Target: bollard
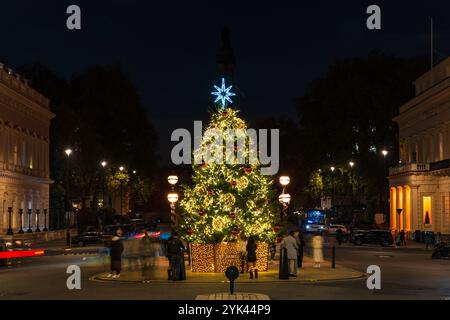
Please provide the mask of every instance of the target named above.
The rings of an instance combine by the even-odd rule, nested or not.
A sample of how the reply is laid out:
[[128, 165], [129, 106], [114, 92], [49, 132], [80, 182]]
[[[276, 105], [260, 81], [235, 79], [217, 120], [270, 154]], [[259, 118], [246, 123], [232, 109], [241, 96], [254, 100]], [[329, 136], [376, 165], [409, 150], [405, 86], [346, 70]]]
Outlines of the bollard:
[[229, 266], [225, 272], [226, 277], [227, 277], [230, 282], [230, 294], [234, 294], [234, 284], [235, 280], [239, 277], [239, 272], [238, 268], [234, 266]]
[[332, 250], [332, 268], [335, 269], [336, 267], [335, 261], [336, 259], [336, 250], [335, 245], [333, 245]]

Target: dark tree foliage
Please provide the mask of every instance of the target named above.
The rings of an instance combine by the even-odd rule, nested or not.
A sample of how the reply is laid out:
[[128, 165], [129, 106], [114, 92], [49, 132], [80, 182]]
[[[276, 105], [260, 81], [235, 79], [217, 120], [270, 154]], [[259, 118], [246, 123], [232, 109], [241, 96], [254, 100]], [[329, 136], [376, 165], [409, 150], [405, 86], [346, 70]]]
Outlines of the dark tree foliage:
[[[74, 76], [68, 81], [53, 74], [48, 67], [38, 63], [23, 66], [21, 70], [32, 82], [32, 86], [51, 100], [51, 109], [57, 116], [52, 120], [50, 149], [51, 163], [51, 178], [61, 185], [67, 186], [67, 181], [70, 181], [71, 197], [80, 199], [85, 203], [87, 199], [98, 199], [101, 191], [102, 172], [100, 162], [105, 159], [111, 167], [125, 166], [129, 172], [136, 169], [139, 182], [129, 186], [136, 194], [147, 195], [147, 199], [136, 199], [134, 203], [139, 203], [142, 209], [149, 209], [150, 194], [154, 189], [153, 181], [156, 170], [156, 133], [145, 111], [142, 107], [138, 91], [125, 73], [117, 65], [95, 66], [80, 74]], [[74, 151], [68, 162], [64, 152], [68, 146]], [[112, 174], [113, 170], [107, 171]]]
[[[403, 59], [374, 52], [365, 57], [337, 60], [333, 62], [324, 76], [312, 83], [304, 95], [296, 100], [300, 128], [298, 138], [301, 145], [297, 152], [301, 169], [310, 176], [320, 168], [325, 190], [330, 184], [330, 166], [333, 165], [340, 170], [335, 175], [335, 192], [343, 196], [351, 196], [351, 189], [360, 197], [364, 197], [373, 210], [379, 210], [385, 181], [383, 157], [380, 152], [384, 148], [390, 151], [387, 161], [387, 166], [398, 162], [398, 129], [391, 119], [398, 114], [399, 107], [414, 95], [413, 81], [426, 70], [426, 58]], [[304, 202], [311, 204], [320, 204], [316, 196], [307, 193]], [[351, 171], [348, 165], [350, 160], [355, 161], [355, 167]], [[306, 190], [310, 189], [306, 179]], [[358, 183], [355, 188], [355, 179]]]

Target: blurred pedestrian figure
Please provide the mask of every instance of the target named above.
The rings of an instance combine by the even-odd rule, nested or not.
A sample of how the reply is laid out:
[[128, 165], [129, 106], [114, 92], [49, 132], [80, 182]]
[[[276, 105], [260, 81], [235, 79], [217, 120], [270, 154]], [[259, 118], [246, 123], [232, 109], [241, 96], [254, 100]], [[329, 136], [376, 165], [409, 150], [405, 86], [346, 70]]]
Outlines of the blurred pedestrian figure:
[[111, 271], [108, 277], [117, 278], [121, 277], [120, 276], [122, 265], [121, 260], [122, 262], [122, 254], [124, 249], [121, 237], [122, 237], [123, 233], [122, 229], [118, 228], [116, 231], [116, 235], [112, 238], [110, 246]]
[[275, 260], [276, 250], [276, 244], [275, 240], [271, 242], [270, 247], [270, 257], [271, 261], [274, 261]]
[[341, 245], [343, 241], [343, 230], [339, 227], [336, 232], [336, 239], [338, 243], [338, 245]]
[[400, 235], [400, 246], [405, 246], [405, 248], [407, 244], [406, 243], [406, 235], [404, 230], [401, 230]]
[[394, 240], [395, 238], [395, 243], [397, 247], [400, 246], [400, 235], [398, 231], [396, 229], [395, 233], [394, 238], [395, 236]]
[[247, 266], [247, 270], [245, 268], [246, 264], [247, 248], [246, 250], [247, 242], [244, 235], [242, 233], [241, 235], [238, 242], [240, 258], [241, 265], [241, 269], [240, 273], [243, 274], [245, 271], [248, 271], [248, 264]]
[[281, 248], [286, 249], [287, 253], [287, 257], [289, 266], [289, 276], [293, 277], [297, 277], [297, 270], [298, 262], [297, 264], [298, 247], [296, 238], [294, 237], [295, 233], [294, 231], [290, 231], [290, 234], [284, 238], [283, 238], [281, 246]]
[[294, 236], [295, 236], [297, 243], [298, 248], [297, 253], [297, 264], [298, 268], [302, 268], [302, 265], [304, 253], [304, 248], [306, 244], [304, 240], [303, 234], [299, 231], [297, 231]]
[[170, 267], [169, 272], [169, 280], [177, 281], [181, 280], [185, 280], [184, 256], [184, 252], [185, 248], [182, 242], [178, 237], [178, 232], [173, 232], [172, 236], [169, 240], [167, 246], [167, 251], [169, 262]]
[[257, 245], [255, 240], [253, 236], [249, 236], [246, 247], [246, 252], [247, 252], [246, 256], [246, 260], [248, 265], [250, 275], [250, 279], [253, 279], [253, 274], [257, 280], [258, 276], [258, 271], [256, 268], [257, 254], [256, 256]]
[[140, 239], [131, 239], [126, 241], [125, 252], [125, 256], [127, 256], [129, 263], [129, 268], [131, 271], [135, 271], [139, 269], [140, 261]]
[[312, 240], [313, 258], [313, 267], [318, 268], [320, 268], [321, 264], [323, 261], [323, 240], [322, 236], [319, 231], [313, 236]]
[[149, 235], [147, 231], [144, 231], [144, 236], [140, 239], [139, 246], [140, 259], [142, 268], [142, 271], [143, 275], [148, 273], [149, 269], [153, 267], [154, 265], [154, 261], [157, 255], [157, 252], [156, 252], [154, 243], [152, 239]]

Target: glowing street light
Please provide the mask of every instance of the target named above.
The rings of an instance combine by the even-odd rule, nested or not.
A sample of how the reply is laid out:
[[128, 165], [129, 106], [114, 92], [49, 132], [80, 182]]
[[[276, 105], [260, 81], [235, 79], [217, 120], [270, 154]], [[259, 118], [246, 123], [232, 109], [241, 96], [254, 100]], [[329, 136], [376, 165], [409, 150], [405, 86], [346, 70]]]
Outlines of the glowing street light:
[[119, 170], [123, 172], [125, 168], [122, 166], [121, 167], [120, 165]]
[[287, 176], [281, 176], [279, 179], [280, 184], [284, 187], [286, 187], [290, 182], [290, 178]]
[[167, 195], [167, 198], [170, 204], [175, 204], [178, 200], [179, 197], [177, 193], [176, 192], [172, 192]]
[[178, 177], [176, 175], [172, 175], [168, 177], [168, 181], [171, 186], [175, 186], [176, 185], [178, 181]]
[[331, 166], [330, 169], [333, 173], [334, 172], [336, 168], [333, 166]]
[[389, 152], [385, 149], [384, 148], [381, 152], [384, 157], [386, 157], [387, 156]]
[[279, 202], [286, 205], [289, 205], [291, 198], [290, 194], [284, 193], [279, 196]]
[[72, 153], [73, 152], [72, 149], [69, 148], [64, 151], [67, 156], [69, 157]]
[[107, 162], [106, 161], [102, 161], [101, 164], [101, 165], [104, 169], [107, 165]]
[[351, 162], [350, 160], [349, 165], [352, 169], [353, 168], [355, 164], [352, 160]]

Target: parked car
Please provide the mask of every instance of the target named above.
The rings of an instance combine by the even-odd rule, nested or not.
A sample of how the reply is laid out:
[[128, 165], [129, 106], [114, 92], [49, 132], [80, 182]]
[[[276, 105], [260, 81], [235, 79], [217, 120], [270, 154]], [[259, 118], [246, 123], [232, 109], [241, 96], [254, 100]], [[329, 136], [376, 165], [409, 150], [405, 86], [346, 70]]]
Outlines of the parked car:
[[328, 227], [328, 233], [331, 234], [335, 234], [338, 229], [341, 229], [345, 235], [346, 234], [349, 233], [348, 228], [347, 230], [346, 226], [338, 224], [333, 224]]
[[89, 244], [94, 244], [102, 242], [102, 233], [100, 232], [94, 231], [90, 231], [88, 232], [84, 232], [72, 238], [72, 245], [78, 245], [85, 246]]
[[446, 258], [446, 259], [450, 258], [450, 244], [444, 242], [440, 242], [434, 246], [432, 256], [433, 259], [441, 259]]
[[309, 232], [313, 233], [318, 232], [322, 233], [327, 231], [328, 229], [326, 225], [324, 224], [307, 224], [306, 223], [304, 232]]
[[389, 246], [393, 245], [393, 241], [391, 233], [389, 230], [367, 230], [369, 231], [361, 230], [354, 231], [349, 240], [355, 245], [370, 244], [378, 244], [382, 246]]

